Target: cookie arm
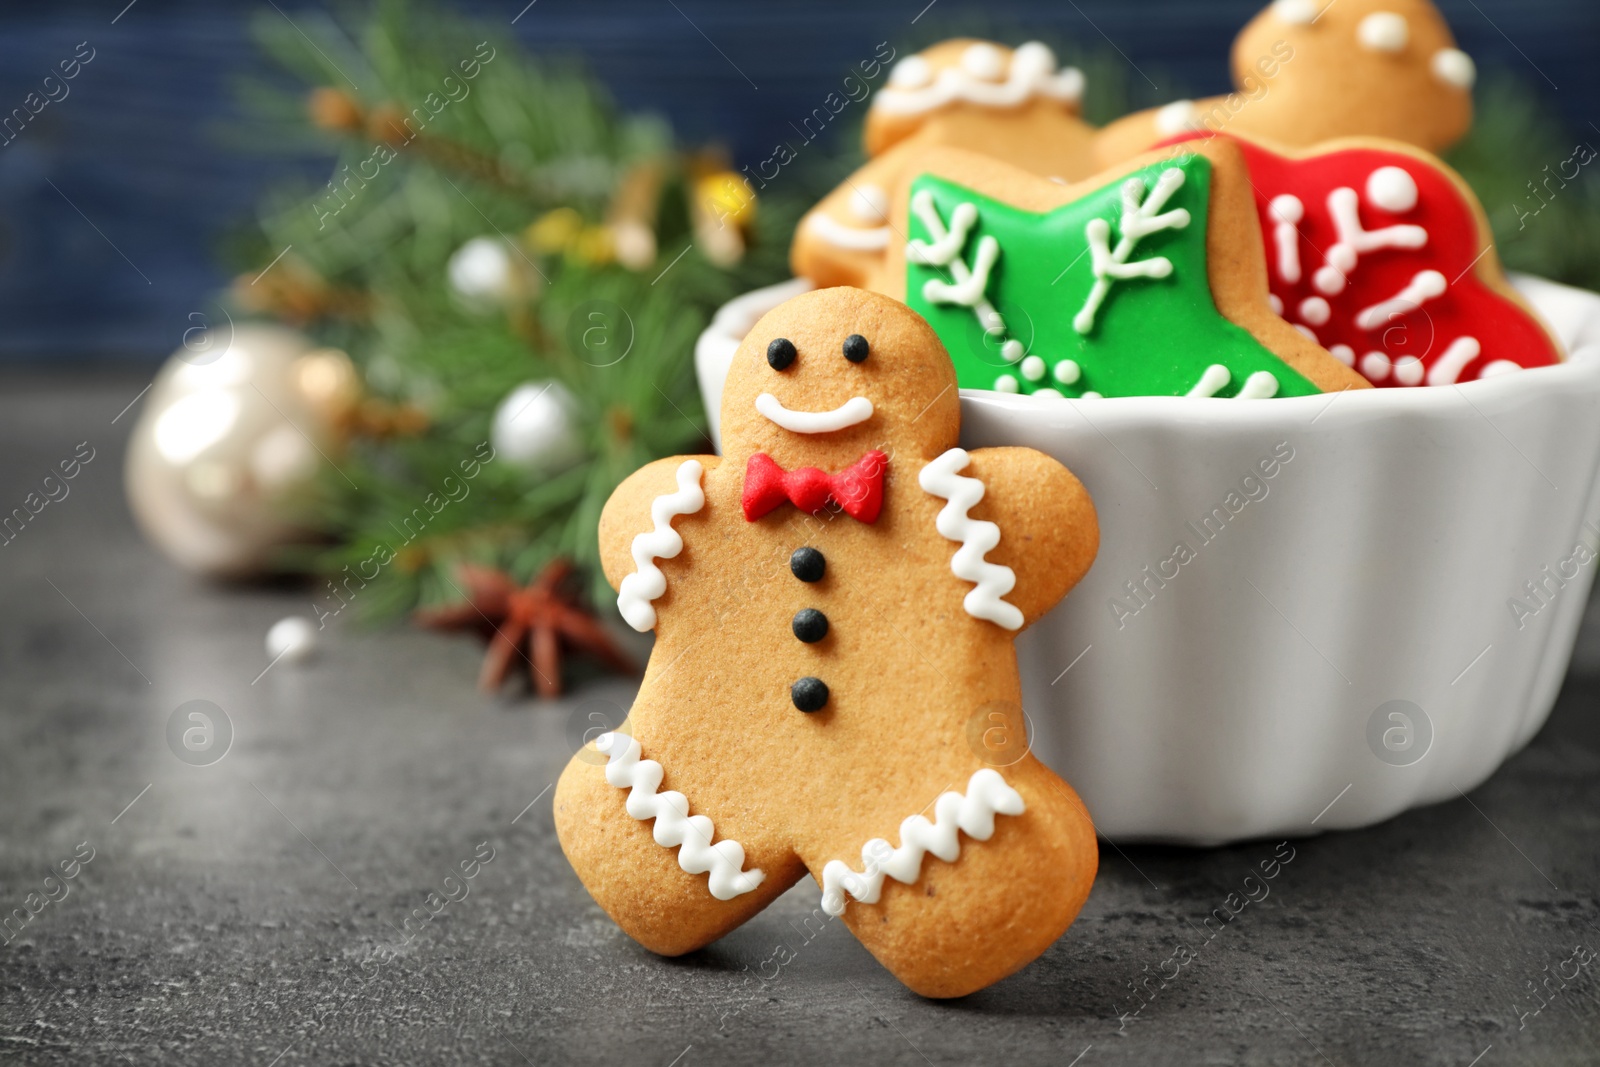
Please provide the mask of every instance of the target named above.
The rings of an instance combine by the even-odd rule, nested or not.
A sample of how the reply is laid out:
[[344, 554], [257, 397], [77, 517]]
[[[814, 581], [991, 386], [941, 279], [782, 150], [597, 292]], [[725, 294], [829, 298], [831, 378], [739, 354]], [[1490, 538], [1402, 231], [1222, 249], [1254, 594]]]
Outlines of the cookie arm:
[[603, 570], [610, 585], [619, 592], [619, 607], [634, 629], [648, 630], [655, 624], [653, 602], [665, 590], [665, 580], [655, 562], [676, 557], [684, 545], [675, 527], [682, 516], [697, 513], [704, 507], [704, 486], [706, 475], [720, 464], [719, 456], [679, 457], [656, 460], [637, 471], [614, 490], [603, 509], [599, 524], [599, 543]]
[[969, 512], [974, 519], [995, 522], [1001, 533], [999, 544], [987, 553], [987, 560], [1012, 569], [1017, 584], [1004, 598], [1022, 612], [1025, 627], [1032, 624], [1068, 593], [1088, 570], [1098, 550], [1099, 530], [1094, 505], [1085, 487], [1066, 467], [1044, 453], [1020, 446], [975, 449], [963, 474], [980, 480], [986, 488], [983, 497]]

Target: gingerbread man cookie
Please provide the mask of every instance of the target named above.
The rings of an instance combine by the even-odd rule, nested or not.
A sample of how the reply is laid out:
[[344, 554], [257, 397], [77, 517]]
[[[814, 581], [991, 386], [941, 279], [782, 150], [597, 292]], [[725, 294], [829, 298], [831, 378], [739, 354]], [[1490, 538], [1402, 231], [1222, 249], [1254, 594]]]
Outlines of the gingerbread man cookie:
[[1309, 338], [1285, 325], [1270, 305], [1260, 236], [1244, 162], [1235, 145], [1219, 139], [1148, 154], [1084, 182], [1066, 186], [1036, 178], [993, 160], [947, 148], [922, 152], [895, 197], [894, 219], [903, 239], [891, 248], [884, 290], [927, 318], [952, 353], [962, 387], [1078, 398], [1160, 395], [1253, 399], [1365, 387], [1366, 383]]
[[606, 505], [599, 529], [604, 566], [626, 620], [657, 635], [654, 650], [626, 725], [574, 756], [555, 789], [555, 822], [565, 854], [597, 902], [636, 940], [659, 954], [678, 955], [709, 943], [752, 917], [809, 871], [822, 889], [817, 920], [836, 915], [905, 984], [927, 997], [962, 996], [1010, 974], [1042, 953], [1071, 923], [1088, 894], [1098, 861], [1093, 826], [1073, 790], [1028, 753], [997, 766], [968, 740], [972, 721], [1021, 717], [1014, 637], [1048, 610], [1086, 573], [1099, 545], [1094, 508], [1081, 483], [1054, 459], [1027, 448], [959, 449], [959, 400], [950, 359], [926, 323], [902, 304], [865, 290], [838, 288], [802, 294], [761, 318], [738, 351], [723, 394], [723, 455], [658, 460], [625, 480]]
[[1181, 100], [1120, 119], [1099, 131], [1093, 152], [1100, 165], [1107, 166], [1145, 150], [1157, 142], [1186, 132], [1231, 133], [1264, 138], [1294, 148], [1337, 137], [1369, 136], [1393, 139], [1440, 152], [1463, 136], [1471, 124], [1475, 63], [1457, 47], [1445, 20], [1429, 0], [1276, 0], [1253, 19], [1237, 36], [1231, 56], [1236, 93], [1203, 100]]
[[1012, 50], [988, 41], [960, 39], [943, 42], [896, 64], [885, 87], [872, 98], [865, 129], [865, 147], [871, 158], [800, 221], [792, 248], [791, 263], [796, 275], [812, 279], [818, 286], [869, 285], [882, 266], [890, 237], [887, 202], [911, 155], [930, 145], [953, 145], [1002, 159], [1040, 175], [1072, 180], [1092, 172], [1092, 129], [1078, 116], [1084, 78], [1076, 68], [1060, 69], [1049, 47], [1032, 41]]
[[1507, 281], [1499, 264], [1487, 218], [1467, 184], [1436, 157], [1407, 145], [1367, 138], [1329, 142], [1296, 154], [1240, 139], [1263, 232], [1273, 307], [1299, 330], [1378, 386], [1446, 385], [1559, 362], [1564, 355], [1546, 326]]

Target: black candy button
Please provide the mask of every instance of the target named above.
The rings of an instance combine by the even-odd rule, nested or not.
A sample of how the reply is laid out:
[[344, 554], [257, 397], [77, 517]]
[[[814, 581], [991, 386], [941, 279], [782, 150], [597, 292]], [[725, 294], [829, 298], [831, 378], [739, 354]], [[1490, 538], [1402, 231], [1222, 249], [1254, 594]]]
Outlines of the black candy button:
[[816, 677], [803, 677], [791, 685], [791, 698], [796, 708], [803, 712], [810, 713], [820, 710], [827, 704], [829, 697], [829, 690], [827, 685]]
[[805, 643], [814, 643], [820, 641], [827, 635], [829, 628], [828, 618], [820, 611], [812, 608], [805, 608], [796, 613], [792, 621], [792, 629], [796, 638]]
[[767, 350], [767, 361], [774, 370], [782, 371], [792, 364], [797, 355], [796, 347], [789, 339], [780, 337], [773, 340], [769, 343]]
[[853, 334], [846, 338], [843, 344], [843, 353], [846, 359], [855, 364], [861, 363], [867, 359], [870, 351], [869, 343], [862, 335]]
[[822, 580], [825, 572], [825, 557], [819, 550], [811, 547], [800, 547], [793, 551], [790, 560], [790, 568], [795, 577], [803, 582], [812, 583]]

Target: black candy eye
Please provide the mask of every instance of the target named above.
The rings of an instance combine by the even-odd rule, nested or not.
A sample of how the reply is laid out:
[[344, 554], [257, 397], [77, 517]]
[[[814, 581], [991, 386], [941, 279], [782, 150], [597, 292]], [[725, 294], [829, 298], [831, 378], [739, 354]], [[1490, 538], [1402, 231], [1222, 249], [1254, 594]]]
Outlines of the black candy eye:
[[870, 349], [868, 341], [861, 335], [853, 334], [846, 338], [843, 344], [843, 353], [846, 359], [855, 364], [860, 364], [868, 358]]
[[767, 361], [774, 370], [782, 371], [791, 365], [796, 358], [797, 352], [793, 343], [786, 338], [779, 337], [769, 343], [767, 350]]

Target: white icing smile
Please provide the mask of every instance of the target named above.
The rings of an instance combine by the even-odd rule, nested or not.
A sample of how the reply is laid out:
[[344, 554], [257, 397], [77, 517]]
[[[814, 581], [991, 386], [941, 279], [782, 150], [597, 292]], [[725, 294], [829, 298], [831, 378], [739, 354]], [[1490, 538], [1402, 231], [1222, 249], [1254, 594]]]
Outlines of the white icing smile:
[[762, 393], [754, 400], [757, 411], [771, 422], [790, 432], [807, 434], [828, 433], [845, 429], [863, 422], [872, 416], [874, 410], [870, 399], [861, 396], [853, 397], [835, 409], [819, 412], [789, 410], [771, 393]]

